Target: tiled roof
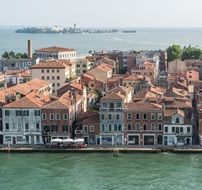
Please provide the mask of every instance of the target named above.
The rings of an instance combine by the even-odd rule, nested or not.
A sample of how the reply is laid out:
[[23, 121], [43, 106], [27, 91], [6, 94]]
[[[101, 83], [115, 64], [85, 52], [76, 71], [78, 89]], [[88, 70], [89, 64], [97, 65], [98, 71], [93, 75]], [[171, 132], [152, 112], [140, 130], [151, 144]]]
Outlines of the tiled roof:
[[164, 116], [167, 117], [174, 116], [172, 115], [178, 114], [182, 116], [183, 118], [185, 116], [184, 111], [179, 109], [166, 109], [164, 112]]
[[55, 52], [56, 53], [61, 52], [72, 51], [76, 51], [74, 49], [70, 48], [66, 48], [54, 46], [51, 47], [43, 48], [41, 48], [34, 51], [39, 52]]
[[44, 60], [38, 63], [39, 64], [34, 65], [31, 67], [32, 69], [43, 68], [65, 68], [69, 66], [72, 66], [73, 63], [67, 60]]
[[5, 74], [8, 75], [16, 76], [27, 77], [31, 77], [31, 73], [30, 70], [20, 71], [22, 70], [7, 70]]
[[109, 72], [108, 71], [112, 70], [113, 67], [111, 65], [104, 63], [103, 63], [99, 65], [98, 64], [97, 68], [103, 71]]
[[128, 76], [123, 79], [125, 81], [137, 81], [138, 80], [139, 81], [144, 79], [145, 78], [141, 75], [134, 75], [132, 74]]
[[143, 101], [139, 101], [135, 103], [131, 102], [133, 103], [128, 103], [124, 106], [126, 106], [126, 110], [135, 111], [149, 111], [156, 110], [160, 110], [162, 109], [162, 105], [154, 103], [149, 102], [145, 100], [141, 100]]
[[17, 93], [24, 95], [26, 95], [33, 91], [34, 90], [38, 90], [47, 86], [51, 84], [46, 81], [35, 78], [36, 79], [32, 79], [32, 80], [25, 83], [16, 85], [14, 86], [1, 91], [0, 92], [0, 102], [4, 103], [5, 102], [5, 98], [6, 96], [15, 95]]
[[35, 92], [33, 92], [24, 97], [8, 104], [2, 107], [5, 108], [39, 108], [41, 107], [50, 101], [50, 97], [48, 96], [38, 94]]
[[112, 94], [107, 94], [107, 95], [101, 98], [101, 100], [122, 100], [126, 97], [125, 96], [119, 93], [110, 93]]

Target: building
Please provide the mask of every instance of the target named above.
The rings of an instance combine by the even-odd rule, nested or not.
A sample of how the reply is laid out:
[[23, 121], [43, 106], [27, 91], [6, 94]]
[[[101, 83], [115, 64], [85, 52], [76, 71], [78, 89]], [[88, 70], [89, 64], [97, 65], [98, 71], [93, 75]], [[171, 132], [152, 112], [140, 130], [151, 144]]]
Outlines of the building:
[[120, 92], [116, 93], [114, 93], [108, 94], [100, 99], [100, 113], [99, 111], [100, 117], [100, 138], [95, 141], [100, 141], [100, 145], [115, 145], [117, 144], [124, 145], [124, 107], [125, 95]]
[[70, 48], [66, 48], [54, 46], [51, 47], [43, 48], [36, 50], [35, 51], [35, 57], [41, 59], [39, 60], [46, 59], [63, 59], [73, 61], [77, 60], [76, 59], [76, 52], [75, 50]]
[[76, 73], [77, 75], [81, 75], [87, 71], [93, 68], [93, 63], [88, 60], [89, 59], [83, 58], [85, 59], [80, 59], [76, 61]]
[[140, 75], [148, 77], [151, 79], [152, 84], [155, 84], [153, 85], [157, 84], [158, 80], [157, 82], [158, 78], [158, 65], [157, 65], [154, 63], [149, 62], [145, 62], [142, 64], [136, 64], [136, 66], [131, 69], [131, 73], [135, 75]]
[[45, 143], [49, 143], [52, 138], [59, 138], [63, 139], [67, 138], [71, 138], [72, 126], [73, 122], [77, 119], [82, 111], [81, 102], [81, 96], [77, 94], [76, 97], [71, 91], [67, 91], [66, 93], [62, 95], [59, 99], [53, 101], [43, 106], [41, 110], [42, 114], [42, 126], [43, 142]]
[[57, 90], [61, 87], [65, 85], [67, 81], [68, 81], [73, 77], [75, 76], [75, 63], [65, 60], [45, 60], [43, 61], [42, 61], [38, 64], [31, 67], [31, 71], [32, 79], [37, 78], [47, 81], [51, 83], [52, 83], [53, 90], [53, 94], [56, 95], [57, 95]]
[[2, 107], [2, 117], [3, 139], [3, 144], [42, 144], [41, 123], [41, 107], [50, 101], [50, 97], [49, 96], [45, 96], [35, 92], [33, 92], [22, 98], [8, 104]]
[[164, 112], [164, 145], [168, 145], [171, 146], [175, 145], [180, 146], [188, 145], [192, 145], [192, 133], [193, 135], [192, 121], [190, 118], [186, 117], [185, 118], [185, 114], [183, 110], [178, 109], [172, 110], [174, 109], [166, 109]]
[[150, 146], [163, 145], [163, 109], [161, 104], [153, 103], [146, 100], [143, 100], [136, 103], [129, 103], [125, 105], [125, 133], [126, 141], [128, 145], [148, 145]]
[[27, 58], [29, 59], [4, 59], [0, 60], [0, 71], [15, 70], [29, 70], [33, 64], [34, 65], [37, 64], [39, 61], [39, 59], [31, 59]]
[[113, 70], [112, 66], [104, 63], [101, 64], [96, 67], [92, 69], [87, 71], [86, 73], [89, 75], [93, 76], [96, 80], [105, 82], [106, 83], [109, 78], [112, 78], [113, 74]]
[[181, 71], [185, 71], [187, 67], [186, 66], [186, 62], [185, 61], [177, 60], [173, 60], [175, 61], [168, 62], [168, 74], [177, 73], [175, 72]]

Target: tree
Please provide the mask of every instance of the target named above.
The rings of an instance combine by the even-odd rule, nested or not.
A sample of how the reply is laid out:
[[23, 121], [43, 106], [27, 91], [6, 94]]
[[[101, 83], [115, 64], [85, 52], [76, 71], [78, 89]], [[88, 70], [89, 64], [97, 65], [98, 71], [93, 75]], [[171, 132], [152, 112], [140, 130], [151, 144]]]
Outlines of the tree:
[[181, 49], [180, 45], [172, 44], [174, 45], [169, 46], [167, 49], [167, 58], [168, 62], [172, 61], [176, 59], [180, 59], [181, 57], [182, 50]]
[[16, 53], [12, 51], [9, 52], [5, 51], [2, 56], [2, 58], [9, 59], [13, 58], [18, 59], [28, 58], [28, 57], [27, 53]]
[[202, 55], [202, 53], [201, 49], [193, 47], [192, 48], [190, 44], [188, 47], [184, 47], [183, 49], [182, 56], [182, 60], [193, 59], [200, 59]]

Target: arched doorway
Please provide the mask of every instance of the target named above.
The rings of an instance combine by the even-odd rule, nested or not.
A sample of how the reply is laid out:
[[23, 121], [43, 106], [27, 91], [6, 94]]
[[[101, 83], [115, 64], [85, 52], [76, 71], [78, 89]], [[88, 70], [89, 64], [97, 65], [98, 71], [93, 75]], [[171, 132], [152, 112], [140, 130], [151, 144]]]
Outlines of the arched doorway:
[[163, 139], [162, 135], [158, 135], [157, 139], [157, 143], [158, 145], [162, 145], [163, 143]]

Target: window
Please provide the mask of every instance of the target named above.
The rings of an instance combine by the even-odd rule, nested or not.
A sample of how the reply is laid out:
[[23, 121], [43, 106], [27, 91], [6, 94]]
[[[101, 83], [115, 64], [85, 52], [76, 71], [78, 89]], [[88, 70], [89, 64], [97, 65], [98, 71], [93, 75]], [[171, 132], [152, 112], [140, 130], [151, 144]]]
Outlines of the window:
[[101, 114], [101, 119], [104, 120], [105, 119], [105, 115], [103, 114]]
[[190, 133], [191, 130], [190, 127], [187, 127], [187, 133]]
[[158, 120], [162, 120], [162, 113], [158, 113]]
[[175, 127], [172, 127], [172, 132], [175, 132]]
[[39, 123], [36, 123], [36, 131], [39, 131], [40, 130], [40, 126]]
[[6, 131], [9, 131], [9, 123], [6, 123]]
[[109, 124], [108, 129], [110, 131], [112, 131], [112, 126], [113, 125]]
[[81, 66], [77, 64], [77, 67], [79, 67]]
[[56, 120], [60, 120], [60, 114], [58, 112], [56, 115]]
[[155, 123], [152, 123], [151, 126], [151, 130], [155, 130], [156, 126]]
[[49, 72], [48, 68], [47, 70], [46, 70], [48, 74]]
[[114, 131], [117, 131], [118, 129], [117, 124], [114, 124]]
[[59, 70], [57, 70], [57, 73], [59, 73]]
[[158, 130], [162, 130], [162, 124], [160, 122], [158, 125]]
[[118, 114], [116, 114], [116, 120], [119, 120], [120, 119], [120, 115]]
[[105, 126], [106, 125], [102, 124], [102, 129], [100, 130], [105, 131]]
[[86, 67], [86, 65], [83, 65], [83, 67]]
[[36, 135], [36, 144], [39, 144], [40, 142], [40, 136], [38, 135]]
[[176, 127], [176, 133], [179, 133], [179, 127]]
[[50, 115], [50, 120], [54, 120], [54, 114], [52, 112]]
[[122, 125], [120, 123], [118, 126], [118, 131], [122, 131]]
[[140, 123], [136, 123], [135, 126], [135, 130], [140, 130]]
[[179, 118], [176, 118], [176, 122], [178, 125], [179, 122]]
[[23, 116], [29, 116], [29, 110], [23, 110]]
[[52, 76], [52, 80], [55, 80], [55, 76]]
[[43, 76], [40, 78], [43, 80], [45, 80], [45, 77]]
[[22, 110], [16, 110], [16, 116], [22, 116]]
[[57, 87], [60, 87], [60, 83], [57, 83]]
[[127, 114], [127, 119], [130, 120], [132, 119], [132, 114], [130, 113]]
[[94, 132], [94, 126], [92, 124], [90, 127], [90, 132]]
[[25, 125], [25, 132], [28, 132], [29, 130], [29, 126], [27, 122]]
[[108, 106], [108, 104], [106, 103], [104, 103], [102, 104], [103, 108], [107, 108]]
[[166, 127], [164, 128], [165, 132], [168, 132], [168, 127]]
[[68, 132], [68, 125], [64, 125], [63, 127], [62, 125], [62, 132]]
[[151, 113], [151, 120], [155, 120], [155, 113]]
[[139, 120], [140, 118], [140, 114], [136, 114], [136, 119]]
[[5, 116], [9, 116], [9, 110], [5, 110]]
[[46, 120], [46, 114], [44, 112], [42, 115], [42, 120]]
[[143, 128], [146, 132], [147, 128], [147, 124], [145, 124], [147, 123], [143, 124]]
[[147, 114], [143, 114], [143, 119], [146, 120], [147, 118]]
[[55, 70], [52, 70], [52, 72], [53, 74]]
[[41, 70], [43, 74], [44, 72], [43, 68], [42, 70]]
[[116, 103], [116, 107], [119, 108], [121, 108], [121, 103]]
[[57, 80], [60, 80], [60, 76], [57, 76]]
[[52, 90], [53, 93], [55, 93], [55, 90]]
[[55, 84], [55, 83], [53, 83], [52, 85], [54, 88]]
[[40, 115], [40, 110], [34, 110], [34, 115], [36, 116], [40, 116], [41, 114]]
[[110, 103], [109, 105], [110, 109], [113, 109], [114, 107], [114, 103]]
[[51, 79], [49, 78], [51, 77], [47, 76], [47, 80]]
[[68, 115], [67, 114], [63, 114], [63, 120], [68, 120]]
[[183, 133], [183, 127], [180, 127], [180, 132]]
[[112, 115], [110, 114], [108, 114], [108, 119], [111, 120], [112, 119]]
[[131, 123], [128, 123], [127, 128], [128, 130], [132, 130], [132, 128]]

